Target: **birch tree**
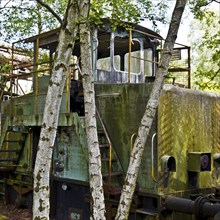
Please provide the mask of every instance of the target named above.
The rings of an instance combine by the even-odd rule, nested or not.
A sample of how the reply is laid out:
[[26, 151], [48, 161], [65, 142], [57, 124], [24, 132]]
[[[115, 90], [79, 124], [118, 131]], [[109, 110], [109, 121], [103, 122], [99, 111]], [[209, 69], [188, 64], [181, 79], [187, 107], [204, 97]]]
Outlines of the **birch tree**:
[[[66, 71], [69, 64], [69, 60], [74, 46], [74, 42], [78, 29], [79, 24], [80, 32], [81, 53], [83, 80], [85, 107], [85, 116], [87, 139], [89, 150], [89, 162], [90, 186], [92, 197], [92, 206], [91, 219], [105, 219], [105, 213], [104, 196], [101, 169], [101, 159], [98, 142], [97, 130], [96, 126], [95, 107], [94, 86], [92, 82], [92, 67], [91, 56], [90, 33], [90, 27], [88, 21], [88, 19], [90, 0], [78, 1], [71, 0], [69, 3], [64, 21], [60, 31], [59, 42], [56, 53], [56, 57], [46, 99], [43, 120], [35, 165], [34, 176], [34, 194], [33, 219], [49, 219], [50, 206], [49, 201], [50, 193], [50, 188], [49, 181], [53, 148], [56, 136], [56, 131], [58, 123], [60, 105], [66, 78]], [[39, 3], [50, 10], [50, 7], [40, 0], [38, 0]]]
[[187, 0], [176, 0], [176, 4], [173, 12], [167, 36], [164, 45], [159, 66], [156, 75], [156, 79], [154, 83], [152, 91], [146, 107], [145, 112], [142, 119], [138, 130], [138, 134], [134, 144], [125, 181], [120, 199], [119, 205], [116, 217], [117, 220], [128, 219], [129, 212], [132, 199], [136, 185], [136, 182], [141, 161], [141, 160], [148, 135], [155, 116], [156, 110], [158, 105], [158, 101], [161, 93], [164, 82], [164, 77], [167, 72], [171, 56], [175, 41], [177, 37], [177, 34], [182, 16]]
[[[42, 124], [36, 159], [34, 171], [34, 187], [33, 191], [34, 195], [33, 204], [33, 219], [36, 220], [45, 219], [43, 220], [49, 219], [50, 207], [49, 198], [50, 200], [50, 179], [51, 161], [54, 143], [55, 141], [58, 122], [61, 100], [65, 83], [66, 77], [66, 71], [68, 67], [70, 58], [74, 44], [74, 40], [76, 36], [78, 30], [76, 22], [78, 18], [78, 12], [75, 0], [69, 0], [67, 9], [66, 14], [62, 23], [59, 36], [59, 40], [56, 52], [56, 56], [46, 98]], [[37, 0], [39, 3], [43, 3], [41, 1]]]
[[80, 24], [79, 26], [80, 42], [81, 66], [81, 71], [83, 78], [84, 102], [85, 112], [85, 116], [86, 132], [89, 155], [89, 169], [91, 200], [90, 204], [91, 208], [90, 219], [103, 220], [105, 219], [105, 209], [104, 196], [102, 176], [101, 169], [101, 157], [98, 140], [96, 118], [95, 95], [93, 79], [92, 78], [93, 74], [92, 69], [91, 41], [90, 32], [89, 13], [90, 0], [85, 0], [80, 2], [79, 7], [79, 16]]

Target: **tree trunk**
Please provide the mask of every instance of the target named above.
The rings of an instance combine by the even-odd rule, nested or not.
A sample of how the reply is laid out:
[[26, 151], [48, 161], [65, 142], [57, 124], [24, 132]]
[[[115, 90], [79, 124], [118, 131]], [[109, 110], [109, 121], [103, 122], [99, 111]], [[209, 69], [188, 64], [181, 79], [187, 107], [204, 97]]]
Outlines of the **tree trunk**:
[[139, 127], [138, 131], [138, 135], [135, 141], [126, 177], [122, 192], [116, 217], [116, 219], [128, 219], [129, 212], [132, 199], [136, 185], [136, 182], [141, 161], [141, 160], [146, 142], [156, 111], [158, 104], [159, 97], [164, 83], [164, 77], [168, 70], [169, 63], [179, 27], [181, 19], [187, 0], [177, 0], [173, 13], [167, 37], [165, 42], [163, 52], [162, 50], [161, 60], [157, 72], [156, 77], [150, 97], [146, 107], [145, 112], [141, 121], [141, 125]]
[[41, 220], [39, 219], [49, 220], [50, 205], [49, 201], [50, 197], [50, 177], [51, 163], [54, 143], [55, 141], [59, 115], [61, 101], [66, 78], [66, 71], [68, 67], [70, 58], [71, 55], [75, 37], [77, 33], [77, 28], [76, 23], [78, 16], [77, 10], [74, 3], [74, 0], [71, 0], [67, 12], [67, 18], [63, 26], [60, 31], [59, 40], [51, 78], [49, 84], [48, 90], [46, 98], [42, 124], [36, 159], [34, 173], [34, 184], [33, 215], [33, 220]]
[[84, 95], [85, 115], [86, 131], [88, 147], [89, 155], [89, 172], [90, 180], [91, 204], [91, 212], [90, 219], [101, 220], [105, 220], [105, 210], [104, 197], [102, 176], [101, 169], [101, 158], [98, 140], [97, 131], [96, 115], [95, 98], [94, 84], [92, 81], [92, 65], [90, 28], [88, 20], [89, 8], [90, 0], [84, 0], [80, 5], [80, 18], [79, 18], [81, 22], [79, 28], [80, 36], [81, 64], [83, 80]]

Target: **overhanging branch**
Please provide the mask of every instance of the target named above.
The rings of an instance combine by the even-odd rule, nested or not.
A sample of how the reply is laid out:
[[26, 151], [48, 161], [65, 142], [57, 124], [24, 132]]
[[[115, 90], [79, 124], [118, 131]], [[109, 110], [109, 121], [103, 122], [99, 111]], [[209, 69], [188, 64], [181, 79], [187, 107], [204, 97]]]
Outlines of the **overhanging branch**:
[[44, 7], [53, 15], [54, 15], [54, 16], [60, 23], [61, 24], [62, 24], [62, 20], [56, 12], [48, 5], [44, 2], [40, 0], [36, 0], [36, 2], [40, 4], [40, 5]]
[[6, 3], [5, 4], [3, 7], [4, 8], [13, 0], [10, 0]]
[[206, 87], [207, 87], [209, 83], [210, 83], [218, 76], [220, 72], [220, 68], [219, 68], [210, 79], [210, 80], [203, 85]]

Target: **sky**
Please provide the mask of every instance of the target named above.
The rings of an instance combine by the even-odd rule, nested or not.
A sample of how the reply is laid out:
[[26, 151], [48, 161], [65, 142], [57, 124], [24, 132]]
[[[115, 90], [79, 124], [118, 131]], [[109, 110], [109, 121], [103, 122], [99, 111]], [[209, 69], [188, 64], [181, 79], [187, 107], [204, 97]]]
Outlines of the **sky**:
[[[193, 19], [193, 15], [190, 12], [188, 7], [186, 7], [186, 8], [183, 15], [178, 34], [176, 42], [182, 44], [189, 46], [190, 46], [190, 43], [188, 39], [188, 35], [190, 30], [190, 23]], [[158, 25], [157, 29], [161, 31], [160, 32], [159, 34], [165, 39], [166, 38], [169, 27], [169, 23], [167, 24], [156, 23], [158, 24]], [[174, 1], [172, 1], [172, 5], [170, 2], [170, 8], [167, 12], [171, 20], [171, 18], [174, 6], [175, 6]], [[151, 23], [149, 22], [144, 21], [140, 23], [142, 24], [141, 25], [151, 28]]]
[[[176, 42], [182, 44], [187, 45], [185, 46], [190, 46], [190, 44], [188, 36], [190, 33], [190, 24], [193, 20], [193, 15], [190, 11], [189, 6], [186, 6], [182, 19], [178, 33], [178, 34]], [[168, 31], [169, 25], [169, 23], [164, 25], [158, 23], [158, 29], [160, 30], [160, 34], [165, 40]], [[208, 7], [212, 10], [218, 11], [220, 16], [220, 4], [215, 2], [214, 2]], [[171, 16], [173, 11], [175, 1], [174, 3], [174, 1], [170, 1], [170, 8], [167, 12], [171, 18]], [[145, 21], [141, 22], [141, 25], [151, 28], [151, 24], [148, 22]], [[171, 3], [172, 2], [172, 5]]]

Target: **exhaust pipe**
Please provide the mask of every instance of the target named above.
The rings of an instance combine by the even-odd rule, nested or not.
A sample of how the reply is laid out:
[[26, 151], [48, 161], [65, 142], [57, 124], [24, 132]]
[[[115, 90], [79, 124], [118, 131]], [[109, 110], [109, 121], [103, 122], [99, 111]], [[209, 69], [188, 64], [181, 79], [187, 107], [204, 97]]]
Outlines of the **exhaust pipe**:
[[164, 204], [164, 208], [167, 210], [179, 212], [189, 214], [194, 214], [196, 220], [200, 220], [204, 218], [210, 217], [214, 217], [214, 220], [219, 220], [220, 218], [220, 204], [216, 203], [215, 204], [211, 203], [210, 202], [207, 198], [199, 196], [195, 201], [188, 199], [180, 198], [172, 196], [166, 196], [165, 199]]

